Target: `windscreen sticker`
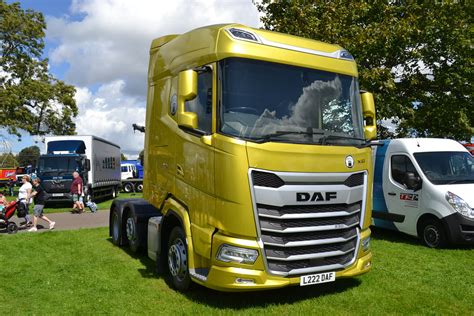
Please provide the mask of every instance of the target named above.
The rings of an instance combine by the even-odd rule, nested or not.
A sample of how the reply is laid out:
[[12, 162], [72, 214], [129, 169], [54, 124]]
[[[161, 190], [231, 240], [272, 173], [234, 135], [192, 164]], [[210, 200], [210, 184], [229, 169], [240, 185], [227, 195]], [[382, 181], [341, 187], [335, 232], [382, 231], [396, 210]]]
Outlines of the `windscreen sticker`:
[[402, 193], [400, 193], [400, 200], [404, 203], [406, 207], [414, 207], [414, 208], [418, 207], [418, 201], [419, 199], [418, 194]]

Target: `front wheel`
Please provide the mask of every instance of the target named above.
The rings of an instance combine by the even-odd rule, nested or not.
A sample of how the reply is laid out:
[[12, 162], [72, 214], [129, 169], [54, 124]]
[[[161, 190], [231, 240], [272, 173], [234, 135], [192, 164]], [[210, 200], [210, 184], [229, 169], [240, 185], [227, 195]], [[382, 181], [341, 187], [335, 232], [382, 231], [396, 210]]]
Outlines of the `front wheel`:
[[189, 275], [188, 260], [188, 251], [184, 232], [181, 227], [175, 227], [171, 232], [169, 237], [168, 248], [168, 267], [170, 275], [171, 282], [174, 288], [180, 291], [185, 291], [189, 289], [191, 284], [191, 280]]
[[446, 246], [447, 242], [446, 238], [446, 234], [442, 225], [439, 220], [432, 219], [428, 219], [422, 224], [421, 231], [421, 239], [425, 245], [431, 248], [441, 248]]
[[129, 193], [133, 192], [134, 191], [134, 187], [132, 183], [128, 182], [124, 184], [123, 188], [124, 192]]
[[18, 228], [17, 224], [13, 222], [9, 222], [7, 226], [7, 233], [9, 234], [13, 234], [18, 232]]

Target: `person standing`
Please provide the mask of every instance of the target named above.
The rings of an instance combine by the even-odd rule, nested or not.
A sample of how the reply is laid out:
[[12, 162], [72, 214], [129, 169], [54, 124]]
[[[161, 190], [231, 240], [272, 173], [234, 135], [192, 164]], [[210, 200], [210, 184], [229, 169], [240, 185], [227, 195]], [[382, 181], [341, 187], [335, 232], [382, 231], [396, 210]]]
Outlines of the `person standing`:
[[7, 186], [9, 190], [9, 195], [12, 196], [14, 195], [14, 191], [15, 181], [11, 178], [9, 178], [7, 185]]
[[73, 181], [71, 185], [71, 192], [74, 204], [73, 205], [73, 211], [78, 211], [76, 212], [82, 213], [84, 210], [84, 206], [82, 202], [83, 186], [83, 181], [78, 172], [74, 171], [72, 175], [73, 175]]
[[25, 218], [25, 226], [28, 226], [27, 227], [31, 225], [31, 220], [29, 215], [29, 211], [30, 197], [32, 189], [32, 186], [30, 182], [30, 178], [27, 174], [22, 177], [22, 184], [19, 190], [18, 197], [18, 202], [23, 204], [24, 209], [26, 213]]
[[45, 193], [43, 189], [40, 184], [41, 180], [38, 178], [33, 179], [33, 184], [34, 192], [31, 193], [31, 195], [34, 199], [34, 206], [33, 211], [34, 215], [33, 222], [33, 227], [28, 230], [30, 232], [37, 232], [37, 225], [38, 217], [48, 222], [50, 230], [54, 229], [56, 222], [52, 221], [43, 215], [43, 211], [45, 203], [46, 198], [45, 197]]

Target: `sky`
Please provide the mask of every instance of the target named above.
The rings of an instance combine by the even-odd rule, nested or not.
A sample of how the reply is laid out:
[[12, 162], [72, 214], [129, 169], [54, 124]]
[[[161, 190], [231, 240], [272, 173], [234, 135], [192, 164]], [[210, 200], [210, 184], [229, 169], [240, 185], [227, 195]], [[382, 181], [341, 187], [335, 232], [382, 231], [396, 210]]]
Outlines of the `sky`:
[[[132, 130], [132, 123], [144, 125], [146, 98], [146, 79], [149, 49], [152, 39], [169, 34], [179, 34], [201, 26], [222, 23], [239, 23], [254, 27], [260, 26], [259, 13], [251, 0], [69, 0], [20, 0], [21, 8], [43, 12], [47, 25], [44, 54], [50, 60], [50, 72], [57, 78], [77, 88], [75, 97], [80, 113], [75, 120], [77, 134], [82, 135], [95, 135], [116, 143], [120, 145], [124, 154], [131, 158], [135, 158], [143, 147], [143, 134]], [[15, 154], [26, 146], [37, 145], [44, 152], [44, 146], [40, 139], [28, 136], [25, 132], [20, 143], [15, 136], [7, 137]]]

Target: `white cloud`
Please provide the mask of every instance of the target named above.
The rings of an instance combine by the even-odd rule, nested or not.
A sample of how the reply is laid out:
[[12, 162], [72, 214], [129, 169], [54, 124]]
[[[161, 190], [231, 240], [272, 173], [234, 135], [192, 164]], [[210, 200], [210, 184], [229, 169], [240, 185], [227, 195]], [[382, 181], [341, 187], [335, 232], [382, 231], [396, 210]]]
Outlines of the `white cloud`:
[[83, 15], [82, 20], [78, 21], [71, 20], [69, 16], [48, 18], [47, 38], [59, 40], [59, 45], [51, 51], [50, 58], [53, 63], [69, 63], [69, 68], [66, 74], [66, 80], [80, 86], [85, 86], [118, 80], [126, 80], [127, 84], [125, 92], [142, 96], [145, 94], [149, 47], [153, 38], [168, 34], [182, 33], [201, 26], [219, 23], [237, 22], [251, 26], [258, 26], [259, 22], [258, 12], [251, 0], [183, 0], [167, 1], [137, 0], [133, 1], [125, 0], [74, 0], [70, 10], [73, 15]]
[[144, 143], [144, 134], [138, 132], [134, 133], [132, 129], [132, 123], [143, 125], [145, 120], [145, 109], [142, 102], [137, 97], [124, 95], [125, 81], [118, 80], [101, 86], [96, 93], [92, 93], [88, 88], [78, 88], [75, 97], [80, 113], [76, 121], [76, 130], [79, 135], [93, 135], [101, 137], [119, 145], [124, 153], [129, 156], [137, 155], [143, 149]]

